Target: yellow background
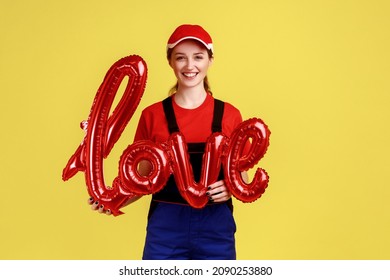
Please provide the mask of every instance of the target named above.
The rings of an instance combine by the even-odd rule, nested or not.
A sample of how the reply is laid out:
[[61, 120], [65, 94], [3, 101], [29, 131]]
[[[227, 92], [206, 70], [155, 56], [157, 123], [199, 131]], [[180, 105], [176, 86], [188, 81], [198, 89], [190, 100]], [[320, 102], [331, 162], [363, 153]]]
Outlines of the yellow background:
[[238, 259], [390, 259], [390, 171], [390, 135], [388, 122], [390, 118], [390, 54], [390, 5], [388, 0], [314, 0], [173, 1], [87, 0], [50, 1], [0, 0], [0, 119], [1, 123], [0, 152], [0, 259], [139, 259], [142, 253], [149, 196], [123, 210], [127, 213], [117, 218], [101, 215], [89, 210], [83, 173], [64, 183], [61, 178], [62, 169], [83, 138], [79, 123], [87, 118], [96, 91], [109, 67], [119, 58], [132, 54], [139, 54], [148, 62], [149, 76], [147, 89], [138, 109], [110, 156], [104, 163], [106, 179], [109, 184], [116, 174], [119, 157], [126, 146], [132, 142], [135, 127], [142, 107], [165, 97], [175, 79], [165, 59], [165, 42], [175, 27], [183, 23], [197, 23], [203, 25], [212, 35], [215, 45], [215, 61], [209, 73], [214, 96], [232, 103], [241, 110], [244, 120], [254, 116], [262, 118], [272, 130], [270, 149], [260, 164], [270, 175], [269, 187], [261, 199], [250, 205], [235, 201]]

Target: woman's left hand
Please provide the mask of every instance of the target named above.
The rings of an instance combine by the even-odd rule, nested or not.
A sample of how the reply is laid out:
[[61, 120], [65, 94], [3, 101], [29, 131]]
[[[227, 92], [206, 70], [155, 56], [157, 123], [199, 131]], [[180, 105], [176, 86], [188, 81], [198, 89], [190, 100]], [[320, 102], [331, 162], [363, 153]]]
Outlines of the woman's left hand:
[[210, 185], [206, 194], [208, 195], [210, 201], [215, 202], [222, 202], [226, 201], [231, 198], [231, 194], [229, 190], [227, 188], [223, 180], [220, 180]]

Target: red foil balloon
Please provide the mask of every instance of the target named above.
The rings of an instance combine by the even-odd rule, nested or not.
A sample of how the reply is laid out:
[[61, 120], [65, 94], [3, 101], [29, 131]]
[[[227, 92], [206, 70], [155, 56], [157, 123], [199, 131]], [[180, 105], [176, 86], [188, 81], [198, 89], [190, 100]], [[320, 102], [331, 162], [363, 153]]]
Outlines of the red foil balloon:
[[[241, 172], [246, 171], [250, 168], [254, 167], [264, 155], [269, 145], [269, 141], [270, 131], [264, 122], [257, 118], [252, 118], [241, 123], [234, 131], [231, 136], [223, 162], [225, 178], [225, 183], [233, 196], [243, 202], [252, 202], [261, 197], [268, 185], [269, 177], [265, 170], [261, 168], [258, 168], [251, 183], [245, 183], [242, 178]], [[244, 153], [244, 149], [250, 139], [252, 139], [249, 152]]]
[[175, 133], [171, 135], [168, 146], [171, 148], [172, 158], [172, 168], [176, 184], [181, 195], [192, 207], [197, 208], [202, 208], [207, 204], [208, 200], [206, 193], [207, 187], [203, 171], [199, 183], [195, 182], [192, 168], [189, 157], [187, 145], [184, 139], [184, 136], [180, 133]]
[[205, 151], [203, 157], [203, 164], [201, 172], [201, 178], [204, 178], [204, 184], [206, 187], [213, 183], [217, 181], [222, 163], [221, 161], [222, 149], [226, 141], [226, 137], [221, 133], [217, 132], [212, 134], [208, 139], [206, 143]]
[[172, 156], [172, 168], [176, 184], [183, 198], [194, 208], [202, 208], [208, 203], [208, 197], [206, 194], [209, 185], [217, 181], [221, 165], [221, 151], [219, 148], [224, 140], [225, 139], [223, 135], [219, 133], [215, 133], [208, 138], [203, 156], [201, 173], [199, 182], [195, 182], [194, 176], [187, 149], [187, 145], [182, 134], [180, 133], [174, 133], [170, 138], [168, 147], [170, 147]]
[[[76, 151], [69, 160], [63, 171], [63, 180], [67, 180], [74, 176], [78, 171], [85, 172], [86, 181], [89, 194], [107, 210], [109, 209], [115, 216], [123, 213], [119, 209], [134, 195], [123, 188], [123, 184], [117, 178], [113, 183], [111, 188], [107, 187], [104, 180], [103, 167], [103, 158], [106, 158], [134, 113], [144, 92], [147, 78], [147, 65], [141, 57], [136, 55], [132, 55], [121, 59], [111, 66], [96, 94], [87, 123], [87, 133], [83, 141]], [[129, 77], [128, 83], [121, 99], [111, 115], [109, 113], [118, 89], [122, 81], [125, 77]]]
[[[142, 140], [134, 143], [127, 148], [122, 154], [119, 165], [119, 176], [120, 180], [124, 185], [124, 189], [137, 194], [144, 195], [156, 193], [164, 187], [171, 173], [168, 164], [168, 156], [162, 147], [151, 141], [146, 140]], [[147, 175], [141, 175], [138, 171], [138, 165], [142, 159], [150, 162], [151, 166], [151, 172]]]

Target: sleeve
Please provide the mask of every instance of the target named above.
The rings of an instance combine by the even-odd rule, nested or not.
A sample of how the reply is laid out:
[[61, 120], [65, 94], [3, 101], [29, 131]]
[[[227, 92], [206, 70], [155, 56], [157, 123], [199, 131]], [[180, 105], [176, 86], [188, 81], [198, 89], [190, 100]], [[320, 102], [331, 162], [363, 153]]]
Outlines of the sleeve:
[[[224, 114], [224, 123], [223, 125], [224, 127], [223, 131], [229, 138], [233, 132], [243, 121], [242, 115], [241, 114], [239, 110], [230, 104], [226, 102], [226, 110]], [[246, 142], [244, 150], [244, 154], [248, 154], [251, 146], [250, 142]]]
[[149, 139], [146, 117], [144, 111], [143, 111], [139, 120], [135, 134], [134, 138], [134, 142], [137, 141], [141, 140], [145, 140]]
[[223, 132], [229, 137], [237, 126], [243, 121], [240, 111], [229, 103], [225, 103], [225, 110], [223, 118]]

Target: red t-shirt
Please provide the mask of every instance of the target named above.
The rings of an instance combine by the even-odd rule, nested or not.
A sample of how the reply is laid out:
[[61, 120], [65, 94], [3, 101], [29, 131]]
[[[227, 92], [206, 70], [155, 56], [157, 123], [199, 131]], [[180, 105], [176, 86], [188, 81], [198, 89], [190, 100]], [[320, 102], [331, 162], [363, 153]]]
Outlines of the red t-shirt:
[[[192, 109], [186, 109], [177, 105], [173, 97], [173, 106], [178, 126], [180, 131], [184, 136], [187, 143], [193, 143], [206, 142], [208, 137], [213, 133], [211, 129], [214, 107], [214, 99], [211, 95], [207, 95], [206, 99], [199, 107]], [[163, 108], [162, 101], [160, 101], [145, 108], [142, 112], [135, 135], [134, 141], [143, 140], [150, 140], [157, 143], [167, 142], [169, 135], [168, 126]], [[242, 117], [238, 109], [230, 104], [225, 102], [224, 112], [222, 122], [222, 133], [229, 137], [233, 131], [242, 121]]]

